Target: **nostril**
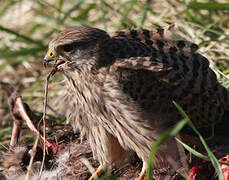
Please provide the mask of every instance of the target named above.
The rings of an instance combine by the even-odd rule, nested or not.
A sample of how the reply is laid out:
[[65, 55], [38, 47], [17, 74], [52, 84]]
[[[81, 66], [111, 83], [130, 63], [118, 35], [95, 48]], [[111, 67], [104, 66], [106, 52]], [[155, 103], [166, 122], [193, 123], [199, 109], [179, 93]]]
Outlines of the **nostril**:
[[50, 56], [51, 57], [53, 57], [53, 53], [51, 51]]

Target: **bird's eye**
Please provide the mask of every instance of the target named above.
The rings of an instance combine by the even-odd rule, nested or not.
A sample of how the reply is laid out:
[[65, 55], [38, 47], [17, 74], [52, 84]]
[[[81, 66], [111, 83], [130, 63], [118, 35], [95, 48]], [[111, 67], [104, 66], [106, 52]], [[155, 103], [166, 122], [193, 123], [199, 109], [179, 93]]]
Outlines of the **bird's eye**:
[[66, 52], [71, 52], [73, 49], [73, 45], [68, 44], [63, 46], [63, 50]]

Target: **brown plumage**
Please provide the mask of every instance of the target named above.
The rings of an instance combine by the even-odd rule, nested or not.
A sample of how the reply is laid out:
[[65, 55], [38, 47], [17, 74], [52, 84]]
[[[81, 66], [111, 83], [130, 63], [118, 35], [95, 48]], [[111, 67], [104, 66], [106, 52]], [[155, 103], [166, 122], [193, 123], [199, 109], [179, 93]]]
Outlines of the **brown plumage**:
[[[142, 178], [147, 166], [148, 155], [153, 144], [163, 131], [182, 118], [180, 114], [172, 102], [174, 100], [181, 106], [190, 117], [197, 127], [206, 126], [211, 126], [220, 121], [229, 109], [229, 91], [218, 83], [215, 73], [210, 69], [208, 60], [203, 56], [196, 52], [198, 46], [190, 42], [174, 40], [166, 38], [166, 31], [162, 29], [152, 31], [144, 30], [135, 30], [116, 32], [113, 36], [109, 36], [106, 32], [95, 28], [83, 27], [72, 27], [58, 34], [49, 44], [49, 50], [45, 58], [45, 63], [60, 58], [58, 69], [63, 73], [69, 101], [69, 110], [71, 115], [73, 127], [80, 129], [81, 133], [85, 134], [89, 140], [94, 156], [100, 161], [100, 171], [120, 162], [130, 150], [136, 152], [139, 157], [143, 160], [143, 168], [139, 179]], [[171, 166], [167, 158], [169, 156], [176, 160], [178, 155], [174, 141], [171, 139], [161, 147], [156, 156], [155, 167], [160, 172], [168, 172]], [[171, 29], [167, 27], [167, 32]]]

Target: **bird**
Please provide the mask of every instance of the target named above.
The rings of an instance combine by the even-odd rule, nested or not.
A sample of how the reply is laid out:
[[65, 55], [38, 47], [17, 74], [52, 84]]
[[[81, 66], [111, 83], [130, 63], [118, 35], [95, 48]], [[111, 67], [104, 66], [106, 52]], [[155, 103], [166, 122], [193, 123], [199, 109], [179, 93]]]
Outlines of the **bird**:
[[[142, 29], [135, 29], [118, 31], [110, 35], [105, 31], [97, 28], [81, 26], [73, 26], [61, 32], [49, 42], [48, 50], [44, 58], [45, 65], [52, 61], [56, 61], [56, 67], [64, 76], [64, 89], [68, 97], [69, 111], [73, 128], [79, 129], [82, 134], [86, 136], [90, 144], [94, 157], [99, 161], [100, 165], [90, 178], [92, 180], [101, 175], [104, 171], [121, 162], [131, 152], [135, 152], [143, 163], [138, 180], [144, 179], [148, 165], [148, 158], [152, 146], [164, 131], [183, 118], [173, 103], [173, 101], [180, 105], [197, 127], [213, 127], [225, 118], [229, 111], [229, 91], [218, 82], [215, 73], [209, 67], [209, 61], [197, 51], [199, 46], [189, 41], [173, 39], [165, 35], [172, 30], [172, 26], [152, 30]], [[154, 159], [154, 167], [159, 173], [168, 172], [172, 165], [168, 158], [170, 157], [177, 161], [178, 152], [174, 138], [169, 138], [158, 150]]]

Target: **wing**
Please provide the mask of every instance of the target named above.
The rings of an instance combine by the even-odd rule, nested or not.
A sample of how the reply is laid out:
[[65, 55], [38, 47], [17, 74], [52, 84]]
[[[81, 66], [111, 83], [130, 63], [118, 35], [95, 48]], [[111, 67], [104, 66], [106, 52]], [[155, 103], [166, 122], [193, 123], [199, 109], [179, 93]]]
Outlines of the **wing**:
[[111, 54], [114, 53], [115, 60], [113, 65], [119, 68], [122, 68], [136, 70], [147, 70], [152, 72], [158, 81], [163, 81], [169, 84], [173, 85], [177, 85], [181, 83], [185, 84], [190, 83], [187, 85], [187, 89], [194, 89], [194, 91], [199, 92], [200, 84], [206, 79], [206, 75], [212, 77], [210, 78], [215, 80], [212, 82], [217, 82], [215, 75], [209, 68], [209, 63], [207, 59], [196, 52], [199, 47], [195, 44], [187, 41], [179, 40], [173, 40], [166, 37], [174, 31], [174, 25], [163, 28], [159, 28], [151, 31], [143, 29], [139, 30], [121, 31], [117, 32], [111, 36], [112, 42]]
[[163, 28], [159, 28], [150, 31], [145, 29], [137, 30], [133, 29], [128, 31], [118, 31], [114, 33], [114, 34], [110, 36], [115, 39], [127, 39], [131, 41], [137, 41], [147, 45], [163, 51], [166, 52], [170, 51], [170, 48], [174, 48], [172, 49], [175, 50], [179, 51], [188, 56], [189, 55], [195, 53], [198, 49], [199, 47], [195, 44], [187, 41], [179, 40], [173, 40], [170, 38], [174, 33], [175, 29], [175, 25], [173, 24], [171, 25]]
[[[146, 37], [139, 39], [130, 38], [124, 36], [120, 37], [116, 35], [113, 38], [115, 44], [121, 48], [117, 48], [113, 49], [115, 60], [112, 66], [116, 68], [120, 75], [119, 80], [124, 92], [128, 94], [144, 111], [153, 112], [157, 112], [159, 116], [167, 116], [163, 119], [178, 121], [181, 117], [172, 102], [173, 100], [180, 104], [197, 125], [208, 125], [208, 126], [217, 120], [220, 120], [224, 110], [220, 106], [220, 98], [218, 92], [220, 86], [217, 81], [215, 73], [209, 68], [209, 63], [207, 59], [198, 53], [196, 53], [197, 46], [189, 42], [172, 40], [161, 38], [153, 39], [149, 37], [146, 41]], [[143, 34], [144, 30], [138, 31]], [[127, 34], [132, 34], [130, 30]], [[151, 43], [147, 43], [150, 38]]]
[[[116, 67], [119, 75], [119, 82], [124, 92], [134, 100], [147, 115], [152, 116], [158, 116], [160, 122], [160, 119], [164, 119], [166, 124], [170, 125], [172, 122], [180, 120], [182, 118], [172, 102], [173, 101], [177, 102], [191, 118], [198, 127], [203, 126], [210, 126], [221, 119], [224, 112], [220, 97], [220, 86], [213, 71], [209, 69], [207, 60], [202, 55], [196, 54], [187, 58], [181, 56], [176, 57], [174, 64], [169, 64], [151, 62], [149, 57], [145, 58], [137, 58], [117, 59], [113, 65]], [[154, 115], [150, 114], [154, 111]]]
[[111, 37], [119, 39], [123, 39], [136, 40], [141, 41], [145, 39], [146, 40], [148, 40], [153, 39], [153, 40], [157, 39], [161, 39], [167, 37], [171, 37], [174, 32], [176, 28], [175, 29], [175, 24], [173, 24], [166, 27], [154, 29], [149, 31], [149, 30], [144, 29], [138, 30], [134, 30], [136, 29], [121, 31], [117, 31], [111, 35]]

